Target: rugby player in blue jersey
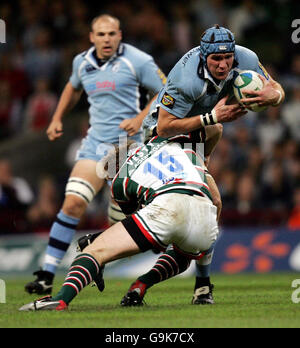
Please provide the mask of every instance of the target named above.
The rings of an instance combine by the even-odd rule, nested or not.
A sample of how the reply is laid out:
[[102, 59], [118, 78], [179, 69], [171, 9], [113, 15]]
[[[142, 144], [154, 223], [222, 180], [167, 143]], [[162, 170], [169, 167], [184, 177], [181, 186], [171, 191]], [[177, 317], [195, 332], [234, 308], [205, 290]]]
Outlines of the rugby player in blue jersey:
[[[118, 144], [128, 136], [136, 142], [141, 142], [141, 124], [148, 111], [148, 107], [141, 111], [141, 88], [147, 90], [152, 98], [159, 92], [165, 81], [165, 76], [158, 67], [151, 56], [128, 44], [122, 42], [122, 36], [119, 19], [109, 15], [100, 15], [93, 20], [91, 24], [90, 40], [93, 45], [90, 49], [77, 55], [73, 61], [72, 74], [63, 91], [56, 110], [47, 131], [49, 140], [54, 141], [63, 135], [63, 126], [62, 119], [76, 104], [85, 90], [89, 104], [89, 120], [90, 126], [87, 136], [82, 140], [82, 145], [77, 154], [77, 161], [70, 175], [66, 188], [65, 197], [62, 208], [52, 226], [44, 263], [42, 270], [35, 272], [37, 278], [25, 286], [26, 292], [41, 294], [51, 293], [55, 273], [73, 238], [77, 226], [88, 205], [102, 188], [106, 181], [97, 174], [97, 164], [107, 152], [112, 144]], [[121, 220], [124, 216], [116, 204], [111, 203], [110, 216], [117, 221]]]
[[[216, 124], [233, 121], [246, 114], [245, 108], [233, 99], [233, 81], [240, 70], [253, 70], [259, 73], [264, 84], [264, 88], [260, 91], [246, 91], [251, 97], [240, 100], [244, 103], [257, 103], [261, 106], [278, 106], [283, 102], [285, 94], [280, 84], [271, 78], [260, 62], [256, 54], [252, 51], [244, 47], [236, 45], [233, 33], [227, 29], [216, 25], [204, 32], [201, 38], [200, 45], [191, 50], [183, 56], [169, 73], [166, 85], [160, 92], [157, 100], [152, 103], [149, 115], [144, 119], [143, 126], [146, 137], [151, 137], [153, 133], [165, 138], [180, 134], [184, 134]], [[132, 285], [120, 303], [124, 306], [141, 305], [147, 289], [162, 280], [169, 278], [172, 274], [171, 267], [166, 266], [167, 262], [172, 257], [174, 263], [184, 266], [185, 262], [167, 253], [160, 256], [155, 266], [147, 273], [138, 278]], [[214, 304], [212, 293], [213, 287], [210, 281], [210, 270], [214, 249], [214, 245], [205, 256], [196, 261], [196, 279], [192, 304]], [[210, 176], [209, 181], [217, 199], [219, 196], [217, 187]]]

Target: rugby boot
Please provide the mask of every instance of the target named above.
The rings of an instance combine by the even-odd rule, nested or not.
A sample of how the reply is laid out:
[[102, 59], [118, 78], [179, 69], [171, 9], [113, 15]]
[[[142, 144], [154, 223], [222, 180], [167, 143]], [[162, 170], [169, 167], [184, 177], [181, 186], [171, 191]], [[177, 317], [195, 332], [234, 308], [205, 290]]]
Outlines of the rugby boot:
[[145, 304], [144, 303], [143, 299], [146, 293], [146, 291], [147, 285], [138, 280], [136, 280], [131, 286], [128, 291], [127, 293], [122, 299], [120, 303], [122, 307], [135, 306], [142, 306]]
[[85, 248], [86, 247], [92, 243], [102, 232], [97, 232], [99, 233], [89, 234], [85, 235], [81, 237], [77, 240], [77, 252], [82, 252]]
[[54, 301], [51, 296], [46, 296], [44, 297], [39, 299], [23, 306], [19, 308], [19, 311], [32, 311], [47, 310], [51, 310], [62, 311], [68, 309], [68, 307], [66, 303], [62, 300]]
[[29, 283], [25, 285], [25, 291], [29, 293], [29, 294], [33, 294], [33, 293], [41, 295], [46, 294], [51, 294], [53, 286], [53, 284], [54, 274], [50, 272], [41, 270], [36, 271], [32, 274], [38, 277], [33, 282], [29, 282]]
[[203, 305], [208, 304], [214, 304], [214, 301], [212, 293], [214, 286], [213, 284], [209, 284], [195, 289], [192, 301], [192, 304], [198, 305], [201, 304]]

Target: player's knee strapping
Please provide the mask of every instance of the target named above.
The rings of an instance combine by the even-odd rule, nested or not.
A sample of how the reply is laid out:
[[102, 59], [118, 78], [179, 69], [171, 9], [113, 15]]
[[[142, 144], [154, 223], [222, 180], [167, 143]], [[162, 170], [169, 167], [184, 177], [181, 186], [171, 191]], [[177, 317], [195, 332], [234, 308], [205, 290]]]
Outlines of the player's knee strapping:
[[74, 195], [82, 199], [88, 204], [92, 201], [96, 193], [96, 192], [93, 186], [87, 181], [81, 178], [77, 177], [70, 177], [66, 186], [66, 190], [65, 194], [68, 195]]
[[114, 202], [110, 202], [108, 209], [108, 220], [110, 225], [112, 225], [126, 218], [126, 217], [119, 206], [115, 203]]

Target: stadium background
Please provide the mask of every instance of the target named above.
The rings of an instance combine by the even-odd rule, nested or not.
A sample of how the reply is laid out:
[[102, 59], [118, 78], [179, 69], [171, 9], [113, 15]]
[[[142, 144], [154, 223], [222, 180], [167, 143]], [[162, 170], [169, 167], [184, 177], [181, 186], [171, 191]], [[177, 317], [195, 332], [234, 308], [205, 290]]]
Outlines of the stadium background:
[[[0, 16], [6, 23], [6, 43], [0, 46], [0, 275], [14, 271], [22, 272], [35, 270], [44, 249], [50, 227], [63, 199], [65, 183], [73, 163], [74, 154], [88, 126], [87, 104], [84, 96], [78, 105], [65, 119], [65, 135], [59, 140], [51, 144], [45, 135], [45, 131], [64, 85], [69, 78], [73, 56], [89, 47], [88, 33], [90, 20], [99, 13], [107, 12], [121, 18], [124, 41], [132, 44], [153, 55], [157, 63], [166, 74], [183, 54], [198, 44], [202, 30], [216, 23], [226, 26], [235, 33], [237, 43], [254, 50], [269, 73], [284, 86], [287, 96], [286, 100], [280, 108], [271, 108], [260, 114], [250, 113], [241, 120], [225, 125], [223, 138], [217, 148], [211, 161], [210, 169], [218, 184], [223, 200], [223, 209], [221, 223], [222, 236], [217, 246], [214, 263], [215, 270], [232, 273], [246, 271], [267, 272], [280, 269], [300, 270], [300, 251], [298, 246], [300, 234], [300, 114], [300, 44], [292, 41], [292, 21], [300, 16], [299, 1], [278, 0], [274, 1], [221, 1], [190, 0], [182, 1], [100, 1], [21, 0], [17, 1], [1, 1]], [[106, 188], [90, 206], [80, 225], [80, 232], [101, 229], [107, 227], [106, 214], [108, 192]], [[68, 266], [73, 250], [66, 258], [63, 267]], [[141, 258], [140, 267], [144, 271], [146, 266]], [[151, 264], [154, 255], [150, 255], [146, 262]], [[119, 263], [114, 269], [123, 272]]]

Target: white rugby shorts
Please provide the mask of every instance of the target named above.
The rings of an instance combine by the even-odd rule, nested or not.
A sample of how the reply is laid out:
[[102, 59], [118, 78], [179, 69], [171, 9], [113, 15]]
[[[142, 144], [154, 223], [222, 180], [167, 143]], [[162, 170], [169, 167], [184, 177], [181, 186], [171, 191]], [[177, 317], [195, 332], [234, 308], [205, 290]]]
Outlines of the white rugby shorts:
[[[146, 238], [154, 247], [164, 251], [171, 243], [177, 251], [192, 259], [200, 259], [216, 240], [219, 233], [217, 222], [217, 208], [206, 198], [200, 196], [174, 193], [166, 193], [156, 197], [151, 203], [130, 217], [130, 223], [124, 223], [124, 225], [138, 245], [143, 243], [141, 241]], [[140, 231], [145, 238], [139, 238]]]

